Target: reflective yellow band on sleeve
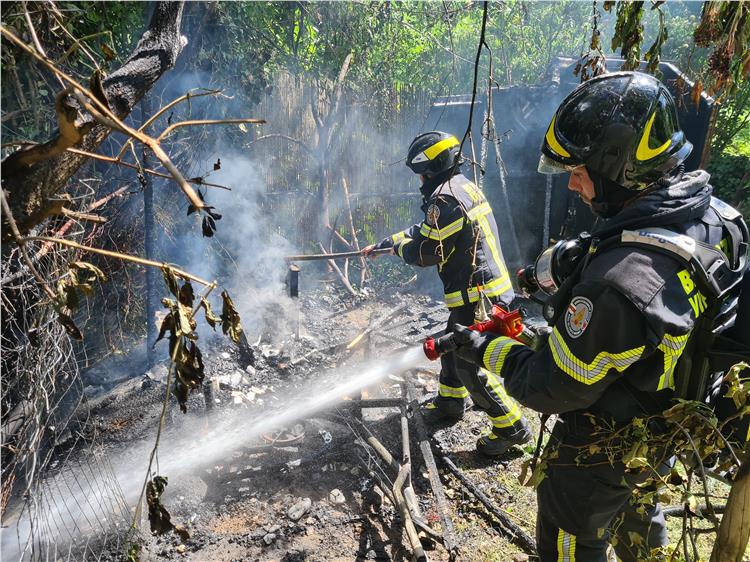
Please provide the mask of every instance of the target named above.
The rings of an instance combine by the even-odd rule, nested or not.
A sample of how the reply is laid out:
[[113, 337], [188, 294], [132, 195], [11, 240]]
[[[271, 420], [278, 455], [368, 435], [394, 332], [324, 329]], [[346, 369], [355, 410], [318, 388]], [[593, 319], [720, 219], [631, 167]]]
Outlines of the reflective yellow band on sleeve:
[[478, 302], [480, 293], [488, 297], [493, 297], [498, 296], [511, 289], [512, 285], [509, 276], [505, 275], [484, 285], [469, 288], [467, 292], [468, 293], [470, 302]]
[[458, 140], [454, 135], [448, 138], [438, 142], [423, 151], [426, 157], [430, 160], [432, 160], [436, 157], [443, 151], [452, 147], [460, 144]]
[[522, 344], [510, 338], [501, 336], [491, 341], [485, 351], [483, 357], [483, 363], [486, 369], [497, 375], [501, 375], [505, 360], [511, 348]]
[[472, 200], [472, 201], [476, 203], [484, 200], [484, 196], [480, 189], [472, 182], [468, 182], [464, 187], [464, 189], [469, 196]]
[[458, 306], [462, 306], [464, 304], [464, 300], [460, 290], [455, 292], [445, 294], [444, 297], [447, 308], [453, 308]]
[[553, 359], [558, 368], [576, 380], [588, 385], [596, 383], [604, 377], [612, 367], [620, 373], [639, 360], [646, 346], [641, 346], [616, 354], [602, 351], [589, 363], [584, 362], [572, 353], [557, 328], [554, 328], [549, 341]]
[[439, 395], [446, 398], [465, 398], [469, 396], [468, 390], [464, 387], [452, 387], [445, 385], [441, 383], [439, 386]]
[[557, 544], [557, 551], [558, 555], [557, 562], [575, 562], [576, 536], [559, 529]]
[[413, 239], [405, 239], [401, 241], [401, 242], [396, 245], [396, 251], [398, 256], [402, 258], [404, 257], [403, 255], [403, 251], [405, 247], [406, 246], [413, 241], [411, 240]]
[[683, 351], [687, 343], [690, 333], [679, 336], [675, 336], [665, 333], [662, 342], [658, 345], [657, 349], [662, 351], [664, 358], [664, 370], [659, 379], [657, 390], [674, 389], [674, 372], [677, 362]]
[[406, 231], [402, 231], [392, 235], [391, 237], [391, 241], [392, 241], [394, 245], [403, 240], [406, 238]]
[[462, 217], [442, 228], [434, 228], [423, 222], [420, 230], [420, 234], [425, 237], [434, 240], [443, 240], [459, 232], [463, 227], [463, 217]]
[[469, 220], [474, 221], [479, 217], [488, 215], [493, 212], [489, 204], [490, 203], [485, 202], [470, 209], [467, 213]]

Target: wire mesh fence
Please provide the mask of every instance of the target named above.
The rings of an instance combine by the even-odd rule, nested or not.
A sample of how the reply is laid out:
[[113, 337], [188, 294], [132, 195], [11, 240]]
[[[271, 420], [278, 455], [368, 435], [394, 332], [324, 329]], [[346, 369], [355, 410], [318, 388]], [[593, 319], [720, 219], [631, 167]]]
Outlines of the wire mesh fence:
[[[121, 560], [134, 537], [129, 523], [132, 516], [90, 414], [82, 371], [112, 353], [125, 353], [144, 336], [143, 270], [86, 256], [105, 271], [110, 280], [82, 302], [75, 319], [87, 331], [85, 345], [72, 341], [59, 321], [57, 312], [19, 257], [17, 248], [3, 247], [1, 304], [2, 416], [1, 470], [2, 554], [3, 560]], [[172, 140], [173, 161], [190, 176], [203, 174], [207, 165], [198, 147], [238, 151], [258, 165], [264, 189], [257, 193], [257, 212], [263, 216], [261, 238], [280, 234], [303, 252], [318, 242], [332, 243], [320, 233], [320, 205], [327, 204], [330, 228], [352, 241], [349, 209], [362, 246], [406, 226], [418, 217], [420, 200], [414, 176], [403, 165], [403, 154], [410, 140], [419, 132], [431, 100], [420, 91], [399, 90], [387, 120], [374, 120], [369, 107], [345, 92], [328, 146], [315, 145], [319, 133], [309, 105], [319, 98], [313, 83], [283, 75], [254, 111], [272, 124], [263, 134], [284, 134], [308, 144], [309, 151], [279, 137], [252, 144], [261, 134], [244, 135], [243, 140], [198, 130]], [[91, 164], [69, 188], [82, 209], [114, 192], [120, 194], [107, 208], [108, 224], [85, 229], [73, 220], [55, 219], [39, 232], [141, 255], [143, 211], [140, 185], [132, 171]], [[36, 269], [52, 287], [66, 277], [71, 262], [82, 258], [79, 252], [40, 242], [26, 245]], [[171, 240], [182, 235], [173, 209], [180, 200], [176, 191], [162, 185], [163, 199], [156, 204], [157, 222], [167, 226], [157, 260], [178, 261], [169, 252]], [[118, 146], [107, 141], [101, 151], [117, 152]], [[202, 110], [196, 103], [193, 115]]]
[[[3, 559], [56, 560], [102, 559], [106, 552], [120, 552], [127, 534], [127, 508], [111, 469], [88, 422], [84, 391], [74, 344], [58, 321], [58, 315], [31, 275], [14, 255], [18, 248], [3, 256], [1, 313], [2, 317], [2, 533]], [[65, 272], [72, 253], [39, 244], [30, 250], [37, 269], [45, 279], [53, 281]]]

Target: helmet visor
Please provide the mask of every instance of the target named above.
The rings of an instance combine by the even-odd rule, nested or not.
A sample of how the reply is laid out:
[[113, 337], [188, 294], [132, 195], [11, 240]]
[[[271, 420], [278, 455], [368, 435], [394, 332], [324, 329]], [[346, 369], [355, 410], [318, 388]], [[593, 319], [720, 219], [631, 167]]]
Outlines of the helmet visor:
[[539, 160], [537, 170], [540, 173], [548, 175], [559, 174], [572, 171], [572, 170], [581, 164], [571, 165], [567, 165], [559, 162], [551, 158], [544, 154], [542, 154]]

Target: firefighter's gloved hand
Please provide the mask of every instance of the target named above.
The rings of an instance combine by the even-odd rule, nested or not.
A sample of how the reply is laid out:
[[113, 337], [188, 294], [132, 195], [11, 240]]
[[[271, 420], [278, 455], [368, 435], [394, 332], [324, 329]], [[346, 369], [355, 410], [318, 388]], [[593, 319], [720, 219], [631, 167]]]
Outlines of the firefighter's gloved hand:
[[490, 338], [484, 334], [471, 330], [465, 326], [458, 324], [454, 326], [453, 332], [456, 348], [455, 353], [463, 359], [482, 367], [483, 365], [482, 359], [483, 351]]
[[[378, 257], [383, 254], [378, 253], [374, 253], [374, 250], [378, 250], [383, 248], [382, 243], [376, 244], [372, 244], [367, 246], [361, 250], [363, 255], [371, 259], [374, 259]], [[390, 249], [392, 255], [394, 252], [392, 246]]]

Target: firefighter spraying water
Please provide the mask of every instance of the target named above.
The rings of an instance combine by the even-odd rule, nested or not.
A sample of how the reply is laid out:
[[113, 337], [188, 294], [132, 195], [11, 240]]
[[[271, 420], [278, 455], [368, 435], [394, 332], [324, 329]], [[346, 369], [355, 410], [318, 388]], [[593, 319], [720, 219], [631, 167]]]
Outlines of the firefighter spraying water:
[[[535, 349], [540, 341], [540, 335], [523, 324], [523, 309], [509, 311], [495, 304], [492, 309], [488, 319], [470, 326], [469, 330], [478, 333], [491, 333], [506, 336]], [[458, 346], [455, 333], [451, 332], [436, 339], [432, 337], [427, 338], [423, 344], [423, 350], [428, 359], [433, 361], [439, 359], [443, 354], [453, 352]]]

